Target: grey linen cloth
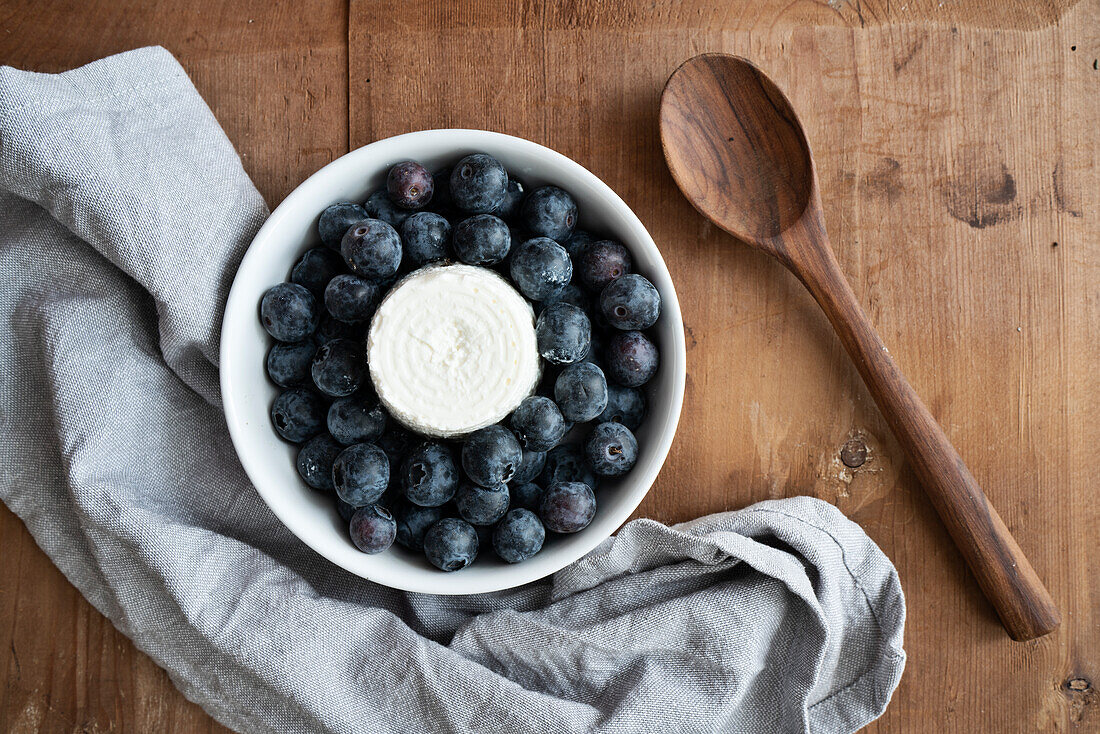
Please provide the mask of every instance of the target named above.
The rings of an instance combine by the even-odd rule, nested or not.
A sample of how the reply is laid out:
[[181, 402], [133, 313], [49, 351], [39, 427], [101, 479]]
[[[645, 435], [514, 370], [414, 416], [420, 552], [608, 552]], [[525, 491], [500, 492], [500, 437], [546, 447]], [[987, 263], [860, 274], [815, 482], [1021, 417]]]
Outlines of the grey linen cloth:
[[176, 61], [163, 49], [147, 47], [56, 76], [0, 69], [0, 493], [52, 560], [91, 603], [167, 671], [183, 693], [228, 726], [246, 732], [851, 732], [882, 713], [903, 671], [904, 600], [894, 566], [863, 532], [829, 504], [809, 498], [769, 501], [670, 528], [647, 519], [631, 522], [587, 557], [546, 580], [504, 593], [453, 598], [397, 592], [352, 576], [314, 554], [285, 529], [252, 488], [237, 461], [220, 411], [217, 377], [219, 324], [226, 293], [240, 258], [268, 211], [220, 127]]

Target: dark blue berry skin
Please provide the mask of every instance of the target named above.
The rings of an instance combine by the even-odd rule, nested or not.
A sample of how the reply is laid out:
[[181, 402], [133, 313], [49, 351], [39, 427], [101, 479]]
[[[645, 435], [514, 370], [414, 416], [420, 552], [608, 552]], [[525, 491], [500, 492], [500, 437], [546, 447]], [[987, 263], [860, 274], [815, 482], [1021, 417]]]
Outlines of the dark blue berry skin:
[[531, 396], [522, 401], [511, 416], [511, 426], [521, 446], [530, 450], [544, 452], [556, 446], [570, 429], [572, 425], [564, 419], [556, 403], [547, 397]]
[[591, 242], [595, 241], [593, 235], [583, 230], [575, 230], [568, 238], [561, 242], [573, 261], [576, 270], [584, 251]]
[[332, 467], [336, 457], [344, 449], [332, 437], [326, 434], [320, 434], [306, 442], [299, 451], [296, 460], [296, 467], [303, 480], [314, 489], [330, 491], [334, 489], [332, 477]]
[[346, 202], [331, 205], [323, 211], [318, 222], [318, 232], [324, 245], [335, 250], [339, 249], [342, 238], [348, 229], [355, 223], [369, 217], [365, 208], [355, 203]]
[[314, 384], [323, 393], [331, 397], [345, 397], [355, 392], [367, 377], [367, 367], [361, 344], [347, 339], [336, 339], [326, 343], [319, 348], [314, 356], [311, 366], [311, 372]]
[[314, 248], [304, 252], [291, 270], [291, 282], [301, 285], [306, 288], [317, 297], [321, 297], [329, 281], [335, 276], [344, 271], [344, 264], [339, 255], [329, 248]]
[[527, 449], [523, 449], [521, 462], [515, 473], [510, 481], [510, 484], [520, 484], [534, 481], [544, 467], [546, 459], [546, 452], [534, 451]]
[[470, 484], [462, 484], [455, 495], [455, 502], [461, 518], [474, 525], [481, 526], [494, 524], [504, 516], [508, 509], [510, 501], [508, 486], [502, 483], [488, 488]]
[[483, 214], [464, 219], [454, 227], [452, 241], [456, 256], [461, 262], [471, 265], [493, 265], [501, 262], [507, 257], [511, 248], [511, 236], [508, 226], [499, 218], [490, 214]]
[[609, 341], [605, 353], [607, 371], [612, 380], [625, 387], [638, 387], [649, 381], [657, 371], [659, 364], [659, 352], [655, 344], [642, 333], [635, 331], [616, 333]]
[[587, 315], [578, 307], [565, 303], [556, 303], [544, 309], [536, 321], [536, 341], [538, 350], [541, 356], [552, 364], [569, 364], [580, 362], [588, 354], [591, 338], [591, 324]]
[[522, 460], [522, 449], [512, 432], [500, 425], [493, 425], [476, 431], [468, 437], [462, 447], [461, 458], [462, 466], [468, 477], [475, 483], [484, 487], [492, 487], [510, 481], [513, 477]]
[[380, 294], [380, 287], [358, 276], [349, 274], [342, 274], [333, 278], [326, 288], [324, 296], [325, 307], [334, 318], [342, 322], [353, 324], [369, 321], [377, 307]]
[[566, 367], [559, 375], [555, 383], [554, 398], [566, 420], [577, 422], [586, 422], [594, 419], [600, 415], [606, 407], [608, 399], [607, 384], [603, 371], [593, 363], [583, 362]]
[[431, 173], [422, 165], [414, 161], [405, 161], [392, 166], [388, 173], [386, 186], [390, 199], [399, 207], [405, 209], [419, 209], [425, 206], [431, 201], [434, 191], [434, 181]]
[[306, 340], [301, 342], [290, 343], [280, 342], [275, 343], [269, 351], [266, 360], [266, 370], [269, 377], [274, 383], [282, 387], [292, 387], [309, 383], [311, 379], [310, 366], [317, 347], [316, 343], [312, 340]]
[[329, 313], [326, 312], [322, 317], [316, 333], [316, 339], [319, 345], [337, 338], [363, 340], [365, 333], [365, 323], [351, 324], [338, 320]]
[[547, 529], [560, 533], [571, 533], [576, 532], [588, 526], [594, 517], [596, 509], [596, 501], [593, 489], [583, 482], [561, 482], [550, 486], [543, 494], [540, 504], [538, 515]]
[[401, 468], [401, 484], [405, 497], [413, 504], [429, 507], [439, 507], [453, 498], [458, 486], [459, 474], [451, 450], [446, 446], [437, 442], [429, 441], [420, 444], [406, 456]]
[[640, 275], [629, 274], [612, 281], [600, 294], [599, 302], [601, 311], [609, 323], [616, 328], [623, 330], [639, 330], [648, 328], [658, 321], [661, 309], [661, 299], [657, 290], [649, 280]]
[[349, 534], [356, 547], [361, 551], [368, 554], [378, 554], [390, 548], [394, 541], [397, 531], [397, 524], [392, 514], [384, 507], [377, 505], [368, 505], [357, 508], [349, 523]]
[[[391, 477], [396, 480], [400, 475], [400, 468], [403, 461], [414, 441], [413, 435], [397, 422], [391, 420], [377, 443], [384, 451], [389, 460]], [[400, 483], [395, 480], [395, 484]]]
[[389, 462], [385, 453], [377, 445], [366, 443], [359, 443], [346, 448], [336, 457], [332, 469], [334, 486], [340, 499], [356, 507], [360, 507], [378, 502], [387, 488], [389, 480]]
[[444, 510], [440, 507], [422, 507], [405, 501], [395, 514], [397, 526], [396, 542], [411, 551], [422, 552], [424, 537], [428, 529], [434, 524], [444, 517]]
[[556, 447], [547, 453], [545, 466], [538, 479], [538, 483], [545, 488], [560, 482], [581, 482], [586, 484], [594, 490], [598, 487], [598, 481], [596, 477], [587, 466], [581, 448], [574, 444], [567, 444]]
[[430, 527], [424, 536], [423, 544], [425, 554], [429, 562], [441, 570], [448, 572], [457, 571], [473, 563], [478, 554], [479, 544], [477, 531], [466, 521], [456, 518], [443, 518]]
[[446, 167], [433, 174], [434, 190], [433, 196], [427, 207], [429, 211], [435, 212], [449, 218], [455, 213], [449, 185], [452, 168]]
[[402, 209], [394, 204], [385, 188], [375, 192], [368, 198], [363, 207], [367, 214], [367, 218], [381, 220], [398, 229], [411, 213], [411, 211]]
[[349, 523], [356, 509], [355, 507], [336, 497], [336, 505], [338, 514], [345, 523]]
[[595, 293], [600, 293], [611, 282], [632, 272], [633, 263], [629, 252], [622, 244], [609, 240], [601, 240], [588, 244], [578, 261], [577, 270], [577, 277], [587, 288]]
[[327, 413], [327, 428], [334, 439], [345, 446], [357, 443], [376, 443], [381, 437], [386, 428], [387, 420], [385, 410], [371, 394], [363, 395], [362, 391], [358, 395], [342, 398], [333, 402]]
[[529, 193], [522, 204], [520, 217], [524, 227], [533, 235], [547, 237], [559, 242], [568, 239], [574, 229], [577, 219], [577, 206], [572, 197], [565, 191], [555, 186], [542, 186]]
[[632, 431], [636, 431], [644, 419], [646, 410], [646, 405], [644, 393], [636, 388], [626, 387], [609, 382], [608, 389], [608, 403], [607, 407], [596, 420], [600, 423], [611, 422], [620, 423]]
[[472, 154], [460, 160], [452, 171], [450, 179], [450, 189], [452, 201], [460, 210], [475, 214], [495, 213], [503, 203], [507, 193], [508, 176], [504, 166], [493, 157], [485, 154]]
[[542, 301], [562, 290], [572, 277], [572, 264], [568, 254], [557, 242], [545, 237], [537, 237], [521, 243], [511, 254], [509, 267], [511, 278], [523, 295], [533, 301]]
[[605, 337], [603, 333], [593, 325], [588, 351], [582, 361], [594, 363], [603, 369], [605, 346]]
[[566, 285], [559, 290], [542, 301], [541, 306], [544, 308], [557, 303], [566, 303], [575, 306], [586, 312], [591, 308], [591, 302], [587, 294], [575, 284], [570, 283]]
[[260, 309], [261, 322], [267, 332], [278, 341], [289, 342], [299, 342], [313, 334], [319, 322], [320, 315], [316, 300], [310, 291], [298, 284], [284, 282], [276, 285], [266, 291], [262, 299]]
[[322, 397], [312, 390], [301, 388], [291, 388], [281, 393], [274, 401], [271, 410], [272, 421], [276, 430], [283, 439], [293, 443], [301, 443], [323, 431], [326, 405]]
[[394, 276], [400, 267], [402, 255], [402, 246], [400, 237], [395, 228], [382, 220], [366, 218], [348, 230], [341, 243], [341, 253], [351, 271], [372, 282], [378, 282]]
[[522, 508], [537, 512], [544, 489], [532, 482], [518, 484], [514, 482], [509, 487], [511, 498], [510, 506], [513, 508]]
[[439, 214], [431, 212], [417, 212], [404, 221], [401, 230], [401, 235], [404, 245], [404, 252], [407, 259], [416, 266], [448, 258], [452, 228], [446, 218]]
[[494, 529], [492, 540], [494, 550], [501, 559], [509, 563], [519, 563], [533, 556], [542, 548], [545, 538], [545, 528], [535, 513], [527, 509], [520, 508], [509, 511]]
[[510, 221], [516, 219], [520, 212], [522, 203], [526, 194], [526, 187], [519, 181], [510, 177], [507, 184], [506, 193], [503, 201], [495, 213], [503, 219]]
[[631, 470], [638, 459], [638, 443], [632, 431], [620, 423], [607, 422], [598, 424], [586, 440], [584, 450], [586, 459], [593, 472], [601, 476], [612, 477], [620, 476]]

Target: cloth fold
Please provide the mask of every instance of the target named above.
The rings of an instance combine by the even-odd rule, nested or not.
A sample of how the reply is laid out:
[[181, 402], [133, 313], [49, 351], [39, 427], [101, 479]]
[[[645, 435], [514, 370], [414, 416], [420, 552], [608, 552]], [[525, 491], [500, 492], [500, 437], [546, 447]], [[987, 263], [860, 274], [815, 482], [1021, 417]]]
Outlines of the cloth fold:
[[55, 76], [0, 68], [0, 403], [0, 493], [47, 554], [90, 602], [168, 672], [179, 689], [221, 722], [242, 732], [851, 732], [882, 714], [903, 670], [904, 599], [893, 565], [859, 528], [828, 503], [804, 497], [763, 503], [672, 527], [648, 520], [633, 521], [583, 559], [544, 581], [497, 594], [452, 598], [397, 592], [355, 577], [319, 558], [282, 526], [251, 487], [233, 452], [218, 402], [218, 330], [227, 290], [246, 247], [268, 211], [227, 138], [177, 62], [163, 49], [146, 47]]

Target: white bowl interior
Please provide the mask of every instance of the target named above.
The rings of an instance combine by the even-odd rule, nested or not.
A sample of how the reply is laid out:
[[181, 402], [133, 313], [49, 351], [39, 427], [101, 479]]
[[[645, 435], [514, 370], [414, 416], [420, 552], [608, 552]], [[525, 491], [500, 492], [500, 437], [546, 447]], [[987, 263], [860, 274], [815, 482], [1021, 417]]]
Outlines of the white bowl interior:
[[[267, 504], [290, 530], [326, 559], [360, 576], [394, 588], [438, 594], [469, 594], [511, 588], [549, 575], [584, 555], [614, 532], [632, 513], [647, 493], [666, 457], [678, 422], [685, 388], [686, 356], [681, 313], [670, 275], [656, 245], [638, 218], [609, 187], [577, 163], [539, 144], [502, 134], [475, 130], [427, 130], [384, 139], [346, 154], [311, 176], [286, 198], [257, 234], [239, 268], [226, 306], [221, 343], [221, 388], [228, 427], [244, 469]], [[633, 254], [635, 270], [651, 279], [663, 297], [663, 312], [654, 330], [662, 360], [657, 376], [646, 386], [648, 409], [646, 421], [638, 432], [640, 455], [636, 467], [622, 479], [605, 482], [597, 493], [598, 511], [592, 525], [577, 534], [549, 538], [542, 552], [520, 564], [504, 564], [485, 548], [473, 566], [450, 575], [431, 567], [423, 557], [398, 547], [379, 555], [364, 555], [353, 546], [335, 509], [333, 497], [308, 488], [294, 469], [297, 447], [280, 440], [271, 424], [268, 409], [280, 390], [265, 377], [264, 362], [271, 340], [258, 322], [258, 302], [269, 287], [288, 278], [290, 268], [302, 252], [320, 243], [315, 227], [320, 212], [332, 202], [361, 201], [384, 183], [385, 172], [396, 162], [414, 158], [434, 170], [473, 152], [489, 152], [530, 187], [552, 183], [569, 191], [579, 204], [580, 227], [621, 240]]]

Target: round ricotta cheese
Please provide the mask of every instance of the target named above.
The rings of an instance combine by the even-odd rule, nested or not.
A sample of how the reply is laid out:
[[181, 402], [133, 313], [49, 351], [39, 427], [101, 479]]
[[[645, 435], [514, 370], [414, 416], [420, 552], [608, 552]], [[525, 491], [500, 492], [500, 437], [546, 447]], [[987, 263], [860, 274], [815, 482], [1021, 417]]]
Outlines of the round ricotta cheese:
[[367, 355], [371, 377], [378, 396], [390, 414], [411, 429], [430, 436], [448, 438], [462, 436], [502, 420], [536, 389], [541, 372], [531, 305], [501, 276], [486, 268], [457, 264], [424, 266], [399, 282], [385, 297], [373, 317], [367, 338]]

